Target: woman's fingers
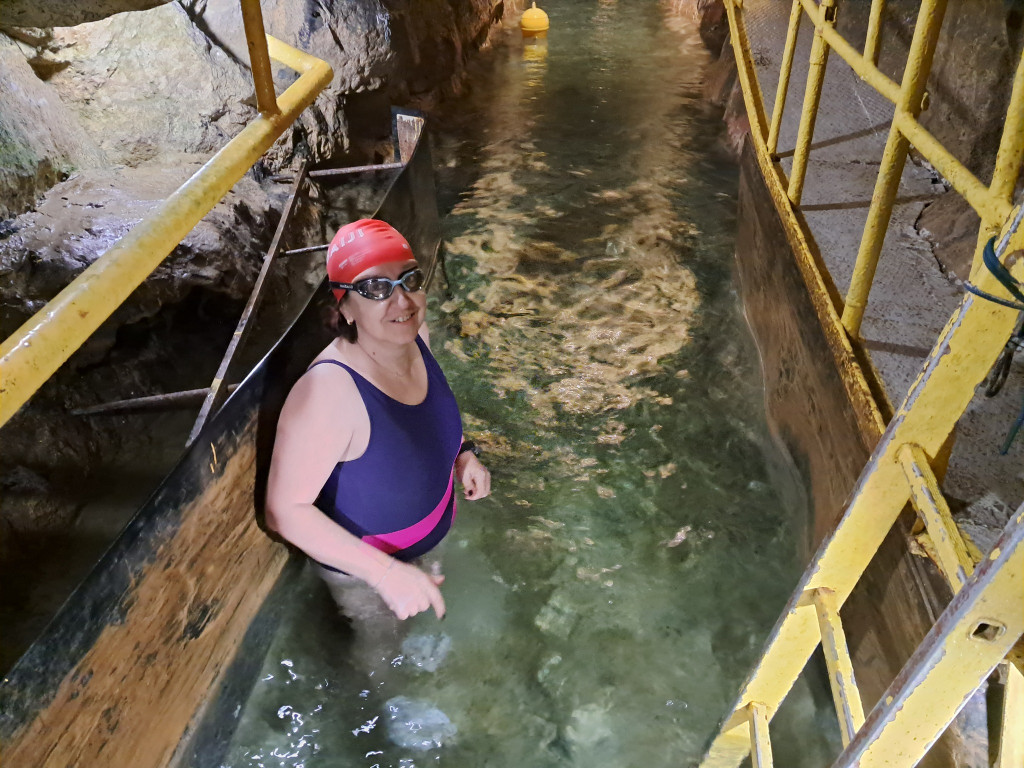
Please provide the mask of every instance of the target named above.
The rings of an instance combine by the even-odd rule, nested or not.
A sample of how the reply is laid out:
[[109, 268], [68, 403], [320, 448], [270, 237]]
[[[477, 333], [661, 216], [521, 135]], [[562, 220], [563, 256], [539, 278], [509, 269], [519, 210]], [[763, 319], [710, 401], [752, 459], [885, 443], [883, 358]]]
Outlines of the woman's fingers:
[[[436, 615], [439, 620], [444, 618], [446, 611], [446, 606], [439, 589], [435, 585], [431, 585], [432, 589], [429, 593], [430, 603], [434, 609]], [[440, 578], [443, 582], [443, 577]]]
[[475, 500], [486, 497], [490, 492], [490, 472], [481, 464], [477, 463], [477, 465], [467, 470], [466, 474], [463, 480], [465, 488], [465, 498]]
[[390, 609], [399, 619], [403, 620], [433, 607], [439, 619], [445, 614], [445, 603], [437, 586], [445, 579], [440, 575], [430, 575], [413, 565], [397, 562], [378, 584], [376, 589]]

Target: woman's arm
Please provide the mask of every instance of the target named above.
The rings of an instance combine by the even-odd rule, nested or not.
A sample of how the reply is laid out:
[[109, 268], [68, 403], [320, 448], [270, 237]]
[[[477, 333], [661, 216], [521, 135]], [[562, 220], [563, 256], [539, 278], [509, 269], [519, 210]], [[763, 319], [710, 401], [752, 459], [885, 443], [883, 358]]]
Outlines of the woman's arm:
[[357, 389], [349, 374], [338, 366], [325, 365], [312, 369], [300, 379], [289, 395], [280, 417], [268, 481], [266, 515], [267, 525], [315, 560], [339, 569], [364, 581], [376, 590], [399, 618], [405, 618], [433, 606], [439, 617], [444, 614], [444, 603], [437, 586], [438, 581], [416, 567], [400, 562], [356, 537], [334, 522], [313, 505], [320, 491], [338, 462], [361, 455], [369, 435], [369, 420]]

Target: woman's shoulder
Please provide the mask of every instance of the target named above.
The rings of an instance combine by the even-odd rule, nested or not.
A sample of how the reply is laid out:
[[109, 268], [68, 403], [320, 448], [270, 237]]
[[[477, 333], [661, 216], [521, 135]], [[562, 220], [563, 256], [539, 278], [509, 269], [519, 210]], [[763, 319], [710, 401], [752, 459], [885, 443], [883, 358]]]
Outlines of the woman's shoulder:
[[314, 360], [293, 386], [286, 400], [282, 414], [282, 418], [321, 419], [332, 421], [345, 419], [353, 413], [353, 406], [362, 402], [357, 386], [347, 363], [334, 345], [329, 345]]

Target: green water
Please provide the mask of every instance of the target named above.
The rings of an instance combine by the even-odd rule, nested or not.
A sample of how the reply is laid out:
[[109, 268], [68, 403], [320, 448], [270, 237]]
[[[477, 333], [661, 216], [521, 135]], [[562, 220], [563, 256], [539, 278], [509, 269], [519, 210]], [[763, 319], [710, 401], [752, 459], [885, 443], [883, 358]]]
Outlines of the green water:
[[[743, 321], [731, 272], [738, 170], [720, 150], [722, 123], [700, 100], [707, 58], [688, 10], [667, 3], [567, 0], [548, 8], [553, 29], [546, 49], [525, 49], [512, 35], [484, 56], [461, 98], [435, 128], [434, 151], [444, 205], [447, 287], [439, 280], [429, 303], [432, 345], [462, 406], [466, 431], [481, 444], [495, 484], [490, 499], [460, 505], [456, 527], [442, 548], [448, 618], [418, 617], [396, 630], [383, 621], [368, 633], [337, 618], [324, 588], [309, 574], [296, 586], [252, 697], [238, 711], [239, 724], [225, 766], [684, 766], [694, 764], [734, 696], [798, 577], [805, 516], [781, 474], [765, 424], [756, 352]], [[773, 726], [777, 765], [821, 765], [834, 746], [830, 716], [803, 682]], [[403, 724], [430, 748], [403, 747], [388, 725]], [[404, 710], [411, 698], [421, 714]]]

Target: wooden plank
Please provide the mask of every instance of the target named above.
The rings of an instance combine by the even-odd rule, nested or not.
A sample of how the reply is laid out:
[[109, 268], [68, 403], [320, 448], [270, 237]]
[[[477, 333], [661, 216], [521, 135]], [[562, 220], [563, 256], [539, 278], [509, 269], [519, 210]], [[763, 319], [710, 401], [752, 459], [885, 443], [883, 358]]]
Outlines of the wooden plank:
[[287, 557], [287, 550], [267, 537], [257, 526], [252, 511], [254, 484], [256, 418], [252, 418], [233, 446], [221, 445], [222, 462], [216, 458], [216, 444], [203, 446], [212, 481], [181, 513], [180, 524], [140, 571], [122, 600], [127, 607], [122, 623], [108, 622], [88, 652], [81, 657], [43, 709], [7, 741], [4, 758], [7, 765], [63, 768], [70, 765], [162, 766], [175, 751], [196, 710], [233, 654], [246, 626], [277, 577]]

